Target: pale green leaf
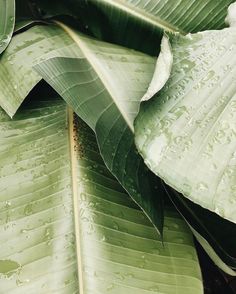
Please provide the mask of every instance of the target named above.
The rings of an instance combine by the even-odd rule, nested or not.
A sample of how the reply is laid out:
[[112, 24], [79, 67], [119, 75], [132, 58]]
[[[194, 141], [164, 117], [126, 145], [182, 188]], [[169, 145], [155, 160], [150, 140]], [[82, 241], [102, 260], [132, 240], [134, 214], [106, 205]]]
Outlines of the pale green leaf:
[[[156, 179], [145, 167], [142, 159], [138, 154], [134, 145], [133, 132], [133, 121], [139, 109], [139, 102], [150, 82], [155, 66], [155, 58], [146, 55], [138, 52], [111, 44], [100, 42], [82, 35], [71, 30], [66, 26], [64, 31], [55, 25], [47, 26], [40, 25], [32, 28], [14, 37], [8, 49], [4, 52], [0, 66], [3, 77], [0, 81], [0, 102], [3, 108], [11, 115], [15, 112], [27, 94], [38, 82], [42, 76], [51, 84], [66, 101], [96, 133], [101, 151], [107, 165], [134, 199], [143, 209], [161, 233], [163, 224], [161, 193], [157, 193]], [[37, 69], [40, 75], [31, 67], [38, 62], [41, 62]], [[41, 70], [46, 67], [46, 76]], [[43, 59], [47, 62], [42, 63]]]
[[95, 136], [86, 125], [72, 116], [72, 111], [67, 109], [65, 103], [58, 99], [42, 100], [37, 96], [37, 101], [23, 106], [12, 121], [4, 112], [0, 111], [0, 136], [1, 140], [0, 157], [2, 164], [0, 179], [1, 188], [0, 199], [0, 230], [1, 234], [0, 273], [1, 292], [14, 294], [29, 293], [76, 293], [85, 294], [123, 293], [132, 294], [157, 293], [176, 294], [203, 293], [200, 270], [190, 231], [182, 219], [171, 208], [166, 211], [164, 237], [164, 247], [154, 228], [106, 168], [97, 148]]
[[15, 0], [0, 0], [0, 54], [5, 50], [9, 43], [14, 29], [15, 19]]
[[52, 26], [35, 26], [26, 32], [20, 33], [13, 37], [11, 43], [2, 55], [0, 61], [0, 106], [12, 117], [15, 113], [27, 95], [32, 89], [42, 78], [34, 71], [32, 69], [33, 62], [44, 54], [49, 52], [54, 49], [55, 45], [59, 46], [63, 46], [72, 42], [70, 38], [66, 35], [56, 26], [50, 25]]
[[226, 24], [232, 27], [235, 27], [236, 25], [236, 2], [232, 3], [228, 8], [228, 12], [227, 16], [225, 20]]
[[160, 91], [167, 81], [170, 75], [172, 67], [173, 61], [173, 57], [170, 46], [169, 40], [167, 36], [164, 36], [161, 43], [161, 50], [157, 60], [154, 73], [152, 79], [146, 92], [142, 98], [141, 101], [147, 101], [159, 91]]
[[174, 58], [171, 76], [164, 88], [148, 102], [142, 104], [140, 113], [136, 122], [136, 144], [150, 169], [162, 178], [168, 184], [196, 203], [210, 210], [231, 221], [236, 223], [236, 171], [235, 167], [236, 159], [236, 71], [235, 65], [236, 59], [236, 29], [233, 27], [218, 31], [210, 31], [184, 36], [177, 35], [172, 37], [172, 50]]
[[73, 109], [96, 133], [102, 155], [108, 167], [134, 199], [146, 213], [161, 233], [163, 223], [161, 193], [157, 193], [156, 179], [145, 167], [142, 159], [138, 154], [134, 145], [133, 132], [133, 120], [138, 111], [140, 100], [149, 84], [155, 67], [155, 59], [141, 53], [114, 45], [97, 41], [72, 31], [68, 27], [64, 27], [67, 38], [70, 34], [72, 45], [56, 43], [58, 48], [43, 56], [44, 63], [41, 63], [35, 67], [40, 74], [66, 101]]
[[0, 236], [1, 240], [0, 261], [0, 292], [13, 294], [28, 293], [78, 293], [77, 266], [76, 259], [73, 214], [73, 207], [71, 187], [71, 171], [69, 157], [69, 144], [66, 119], [66, 106], [60, 100], [44, 101], [36, 104], [32, 103], [20, 111], [12, 121], [1, 109], [0, 113], [0, 160], [1, 164], [0, 179]]

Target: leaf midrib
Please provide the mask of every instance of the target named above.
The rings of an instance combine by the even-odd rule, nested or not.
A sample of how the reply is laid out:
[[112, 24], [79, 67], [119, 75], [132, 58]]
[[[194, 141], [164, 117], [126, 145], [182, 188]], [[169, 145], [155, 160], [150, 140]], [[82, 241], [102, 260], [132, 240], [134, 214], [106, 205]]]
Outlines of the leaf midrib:
[[77, 136], [76, 131], [74, 127], [74, 113], [72, 109], [68, 106], [67, 106], [68, 128], [69, 145], [70, 149], [71, 172], [72, 181], [73, 213], [74, 220], [75, 236], [76, 248], [77, 264], [77, 268], [78, 278], [79, 286], [78, 284], [80, 294], [84, 294], [83, 275], [83, 270], [82, 257], [81, 246], [80, 229], [79, 210], [80, 212], [79, 205], [79, 198], [78, 200], [79, 191], [77, 183], [78, 171], [77, 167], [76, 138]]
[[54, 21], [55, 23], [65, 31], [78, 46], [82, 52], [86, 59], [98, 76], [98, 77], [105, 88], [109, 94], [113, 103], [115, 104], [121, 115], [125, 121], [131, 132], [134, 133], [134, 128], [132, 122], [128, 117], [126, 113], [123, 110], [121, 105], [119, 105], [119, 102], [115, 99], [110, 86], [109, 83], [107, 76], [105, 76], [99, 68], [99, 65], [87, 46], [81, 39], [74, 31], [64, 24], [58, 21]]

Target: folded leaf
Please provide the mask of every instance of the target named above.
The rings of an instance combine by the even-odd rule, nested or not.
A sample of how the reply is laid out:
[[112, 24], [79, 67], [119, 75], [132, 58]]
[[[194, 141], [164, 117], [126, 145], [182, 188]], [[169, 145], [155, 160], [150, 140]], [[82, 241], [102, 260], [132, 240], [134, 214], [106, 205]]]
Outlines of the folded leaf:
[[11, 39], [14, 28], [15, 20], [15, 0], [0, 0], [0, 54], [5, 50], [9, 43]]
[[[96, 133], [100, 148], [106, 164], [133, 198], [145, 212], [161, 233], [163, 225], [162, 194], [157, 192], [156, 178], [145, 167], [142, 159], [138, 154], [134, 145], [133, 126], [133, 121], [139, 107], [139, 102], [150, 82], [155, 66], [155, 58], [138, 52], [111, 44], [100, 42], [77, 33], [62, 25], [64, 31], [55, 25], [45, 26], [41, 25], [32, 28], [14, 37], [9, 47], [3, 55], [0, 65], [3, 69], [3, 78], [0, 82], [0, 102], [3, 108], [11, 115], [15, 112], [29, 91], [38, 83], [42, 76], [49, 84], [53, 86], [66, 101]], [[37, 68], [38, 73], [31, 67], [39, 61]], [[42, 63], [43, 59], [47, 62]], [[12, 84], [8, 83], [11, 79]]]
[[234, 65], [236, 61], [236, 29], [232, 27], [219, 31], [210, 31], [184, 36], [172, 36], [173, 66], [170, 78], [162, 90], [148, 102], [141, 105], [141, 111], [136, 121], [136, 144], [150, 169], [158, 175], [168, 184], [194, 202], [210, 210], [231, 221], [236, 223], [236, 171], [235, 167], [236, 159], [236, 94], [236, 69]]
[[20, 33], [13, 37], [11, 43], [2, 55], [0, 61], [0, 106], [12, 117], [15, 113], [27, 95], [32, 89], [42, 78], [34, 71], [32, 69], [33, 62], [44, 54], [49, 52], [55, 48], [55, 43], [58, 46], [64, 46], [72, 42], [70, 38], [59, 28], [56, 26], [50, 25], [52, 26], [36, 26], [23, 33]]
[[154, 176], [145, 168], [142, 158], [138, 154], [134, 145], [133, 132], [133, 121], [139, 107], [139, 102], [145, 91], [151, 78], [155, 64], [155, 59], [139, 52], [94, 40], [77, 33], [62, 25], [66, 33], [70, 35], [74, 41], [72, 45], [62, 47], [42, 57], [46, 62], [41, 62], [34, 67], [37, 71], [65, 100], [73, 109], [96, 133], [100, 150], [107, 166], [117, 178], [134, 200], [142, 208], [161, 234], [163, 225], [162, 194], [158, 192], [157, 182]]
[[6, 293], [35, 293], [35, 289], [41, 293], [116, 293], [138, 294], [149, 293], [203, 293], [201, 278], [197, 256], [192, 241], [192, 235], [182, 219], [172, 210], [167, 211], [165, 221], [164, 246], [148, 220], [105, 167], [99, 153], [94, 135], [86, 125], [74, 117], [72, 111], [60, 100], [54, 99], [46, 100], [36, 96], [36, 100], [24, 105], [11, 121], [4, 112], [0, 111], [0, 157], [2, 165], [0, 179], [0, 230], [1, 234], [0, 273], [1, 292]]

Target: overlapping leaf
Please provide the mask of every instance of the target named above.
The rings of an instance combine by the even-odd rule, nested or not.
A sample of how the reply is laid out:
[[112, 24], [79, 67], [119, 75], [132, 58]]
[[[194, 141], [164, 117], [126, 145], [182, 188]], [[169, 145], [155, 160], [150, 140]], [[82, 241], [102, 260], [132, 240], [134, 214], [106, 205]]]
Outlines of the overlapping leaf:
[[77, 269], [73, 215], [73, 205], [71, 187], [71, 171], [69, 157], [69, 143], [66, 127], [66, 106], [59, 100], [51, 100], [29, 105], [20, 111], [12, 121], [1, 109], [0, 120], [0, 138], [1, 142], [0, 153], [1, 168], [0, 177], [0, 231], [1, 241], [0, 264], [0, 293], [74, 293], [78, 291]]
[[114, 0], [110, 1], [104, 0], [82, 0], [61, 0], [59, 4], [58, 1], [54, 0], [49, 1], [45, 0], [36, 0], [38, 8], [44, 11], [44, 18], [61, 15], [69, 15], [74, 17], [78, 22], [77, 24], [85, 30], [89, 34], [91, 34], [97, 38], [105, 41], [119, 44], [123, 46], [135, 49], [155, 56], [158, 54], [163, 30], [186, 33], [209, 29], [218, 29], [224, 27], [224, 19], [226, 15], [227, 6], [234, 0], [219, 1], [211, 0], [202, 1], [192, 0], [181, 0], [173, 2], [173, 0], [147, 0], [125, 0], [121, 1]]
[[[52, 26], [36, 26], [14, 37], [0, 64], [3, 68], [2, 75], [0, 101], [2, 106], [10, 114], [14, 113], [27, 94], [38, 82], [41, 78], [36, 71], [32, 68], [32, 64], [43, 60], [47, 60], [45, 64], [48, 77], [40, 71], [43, 76], [87, 123], [96, 133], [101, 151], [107, 165], [134, 199], [144, 210], [161, 232], [163, 222], [160, 196], [157, 192], [156, 179], [144, 166], [142, 158], [137, 153], [134, 145], [133, 132], [133, 120], [138, 111], [139, 103], [151, 79], [155, 64], [155, 59], [146, 55], [132, 50], [101, 42], [83, 36], [68, 29], [63, 30], [52, 24]], [[37, 69], [43, 68], [44, 64], [40, 63]], [[59, 64], [55, 70], [55, 62]], [[42, 56], [45, 52], [51, 52], [47, 54]], [[5, 82], [11, 80], [12, 84]], [[8, 96], [8, 101], [4, 98]]]
[[175, 212], [168, 210], [165, 218], [164, 247], [155, 230], [142, 212], [133, 202], [106, 168], [99, 153], [94, 135], [84, 123], [76, 120], [63, 102], [57, 99], [42, 100], [36, 95], [36, 101], [22, 107], [13, 120], [9, 119], [5, 113], [1, 110], [0, 123], [1, 129], [0, 134], [1, 142], [0, 157], [4, 165], [1, 169], [0, 216], [1, 243], [0, 262], [0, 274], [1, 292], [6, 293], [35, 293], [35, 290], [41, 293], [86, 293], [90, 294], [119, 293], [135, 294], [152, 293], [203, 293], [198, 262], [190, 231]]
[[148, 166], [167, 183], [193, 201], [229, 220], [236, 222], [236, 191], [235, 187], [236, 181], [235, 164], [236, 136], [236, 113], [235, 109], [236, 97], [235, 63], [236, 49], [236, 29], [234, 27], [218, 31], [210, 31], [184, 36], [172, 36], [172, 47], [174, 58], [173, 69], [169, 80], [163, 89], [152, 99], [141, 106], [141, 112], [136, 122], [136, 143]]
[[15, 0], [1, 0], [0, 3], [0, 54], [5, 50], [9, 43], [14, 29], [15, 19]]
[[166, 189], [171, 200], [174, 204], [177, 209], [187, 222], [192, 230], [194, 235], [199, 242], [211, 258], [215, 264], [225, 272], [232, 276], [236, 275], [235, 268], [236, 270], [236, 261], [234, 247], [235, 242], [236, 230], [235, 224], [229, 221], [223, 219], [216, 214], [205, 209], [200, 206], [195, 204], [184, 197], [166, 185], [165, 184], [165, 189]]
[[[120, 15], [125, 14], [135, 18], [139, 22], [145, 23], [154, 28], [164, 29], [165, 31], [186, 32], [184, 33], [201, 31], [205, 29], [222, 28], [224, 25], [224, 19], [227, 12], [227, 8], [233, 1], [228, 0], [223, 2], [211, 0], [201, 1], [202, 2], [196, 1], [182, 0], [173, 2], [172, 0], [162, 1], [164, 0], [151, 0], [147, 1], [143, 0], [128, 0], [122, 1], [118, 0], [90, 0], [85, 2], [96, 5], [112, 20], [115, 16], [119, 17]], [[127, 25], [128, 20], [124, 25]]]
[[55, 48], [55, 43], [58, 46], [64, 46], [71, 43], [71, 39], [58, 28], [52, 25], [53, 26], [36, 26], [24, 33], [21, 33], [13, 37], [11, 43], [2, 55], [0, 61], [0, 106], [12, 117], [15, 113], [27, 95], [32, 89], [42, 78], [34, 71], [32, 69], [33, 62], [44, 54], [49, 52]]
[[107, 166], [133, 198], [147, 214], [155, 226], [162, 231], [162, 217], [161, 196], [158, 190], [156, 179], [145, 167], [142, 159], [138, 154], [134, 145], [133, 126], [133, 121], [138, 111], [140, 99], [144, 94], [154, 70], [155, 59], [138, 52], [88, 38], [60, 24], [66, 32], [74, 40], [73, 44], [51, 52], [43, 57], [44, 61], [37, 64], [34, 68], [65, 100], [82, 119], [95, 131], [101, 153]]

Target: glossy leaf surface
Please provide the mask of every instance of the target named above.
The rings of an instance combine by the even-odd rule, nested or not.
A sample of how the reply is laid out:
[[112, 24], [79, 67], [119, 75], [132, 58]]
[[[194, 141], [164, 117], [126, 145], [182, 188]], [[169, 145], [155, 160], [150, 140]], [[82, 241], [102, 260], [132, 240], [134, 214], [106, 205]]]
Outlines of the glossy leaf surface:
[[9, 43], [11, 39], [14, 28], [15, 20], [15, 0], [1, 0], [0, 3], [0, 54], [5, 50]]
[[136, 121], [136, 144], [150, 169], [158, 175], [168, 184], [194, 202], [233, 222], [236, 222], [236, 191], [235, 187], [236, 181], [235, 165], [236, 155], [236, 142], [235, 138], [236, 114], [235, 106], [236, 100], [235, 60], [236, 52], [236, 29], [233, 27], [218, 31], [210, 31], [184, 36], [173, 36], [172, 47], [174, 57], [172, 72], [168, 81], [162, 90], [148, 102], [141, 105], [141, 111]]
[[148, 220], [105, 167], [97, 147], [94, 135], [86, 125], [75, 118], [63, 101], [55, 99], [45, 100], [38, 96], [36, 101], [22, 107], [13, 120], [9, 119], [5, 113], [1, 110], [0, 120], [1, 130], [0, 134], [1, 142], [0, 157], [5, 166], [1, 169], [0, 218], [1, 241], [0, 264], [0, 280], [2, 293], [35, 293], [35, 289], [41, 293], [124, 293], [155, 293], [159, 291], [163, 293], [203, 293], [199, 266], [190, 231], [178, 215], [170, 209], [166, 212], [164, 236], [165, 248]]

